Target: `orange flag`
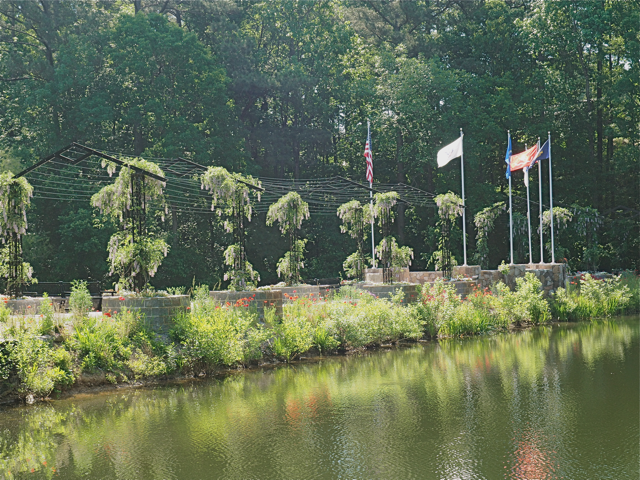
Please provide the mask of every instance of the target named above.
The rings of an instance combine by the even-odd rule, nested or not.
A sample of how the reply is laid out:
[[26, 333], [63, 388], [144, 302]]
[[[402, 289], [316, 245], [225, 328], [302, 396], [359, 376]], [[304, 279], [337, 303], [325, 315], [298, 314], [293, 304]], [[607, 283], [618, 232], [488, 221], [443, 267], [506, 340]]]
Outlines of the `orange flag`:
[[538, 152], [538, 148], [536, 144], [534, 146], [518, 154], [510, 156], [510, 170], [515, 171], [520, 170], [526, 167], [530, 166], [535, 159]]

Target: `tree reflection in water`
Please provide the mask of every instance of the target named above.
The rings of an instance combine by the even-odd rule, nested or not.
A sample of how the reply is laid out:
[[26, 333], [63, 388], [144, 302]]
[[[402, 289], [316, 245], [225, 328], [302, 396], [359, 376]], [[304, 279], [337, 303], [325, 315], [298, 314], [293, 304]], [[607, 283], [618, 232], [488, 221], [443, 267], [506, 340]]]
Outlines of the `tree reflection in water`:
[[[591, 478], [620, 478], [637, 469], [638, 351], [638, 319], [625, 321], [546, 327], [509, 334], [433, 342], [387, 352], [378, 352], [350, 358], [329, 358], [316, 364], [300, 364], [229, 376], [225, 379], [64, 400], [27, 408], [5, 409], [0, 415], [0, 478], [16, 478], [33, 471], [45, 479], [57, 473], [64, 478], [94, 477], [105, 478], [286, 478], [333, 477], [512, 478], [523, 479], [574, 478], [582, 472], [591, 472]], [[599, 440], [592, 437], [593, 428], [613, 448], [621, 449], [617, 457], [602, 456]]]

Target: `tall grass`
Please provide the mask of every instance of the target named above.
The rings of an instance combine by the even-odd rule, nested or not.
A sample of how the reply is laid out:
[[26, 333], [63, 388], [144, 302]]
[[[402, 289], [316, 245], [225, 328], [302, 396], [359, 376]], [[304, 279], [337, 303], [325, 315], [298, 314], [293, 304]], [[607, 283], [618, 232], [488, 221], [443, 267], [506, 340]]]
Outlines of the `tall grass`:
[[574, 287], [570, 284], [566, 289], [562, 288], [558, 289], [551, 303], [553, 317], [560, 321], [578, 321], [611, 316], [629, 311], [636, 311], [638, 299], [638, 277], [623, 279], [619, 276], [602, 280], [593, 278], [590, 274], [586, 274], [579, 280], [579, 286]]
[[170, 334], [171, 344], [159, 340], [147, 330], [141, 318], [130, 312], [111, 315], [88, 316], [87, 294], [81, 286], [77, 287], [79, 300], [72, 324], [53, 327], [62, 333], [62, 343], [57, 345], [36, 337], [52, 330], [50, 305], [45, 304], [38, 319], [24, 316], [20, 322], [0, 303], [0, 320], [15, 341], [4, 345], [0, 353], [0, 382], [4, 385], [17, 381], [21, 392], [46, 395], [55, 387], [70, 383], [83, 372], [101, 372], [113, 381], [127, 381], [131, 378], [155, 377], [176, 372], [197, 374], [221, 367], [231, 367], [270, 357], [288, 362], [314, 349], [323, 354], [364, 348], [424, 337], [451, 337], [486, 333], [515, 325], [544, 323], [552, 320], [581, 320], [640, 310], [640, 282], [637, 276], [628, 274], [606, 280], [597, 280], [586, 274], [579, 284], [558, 290], [551, 300], [545, 299], [538, 279], [531, 272], [518, 279], [514, 292], [499, 282], [491, 288], [476, 289], [464, 301], [456, 292], [454, 284], [440, 280], [423, 286], [419, 302], [408, 305], [401, 304], [401, 294], [393, 295], [391, 300], [380, 299], [365, 291], [346, 286], [328, 298], [300, 298], [284, 305], [282, 318], [276, 315], [275, 309], [265, 309], [264, 323], [260, 319], [251, 294], [233, 303], [217, 304], [211, 299], [206, 285], [194, 290], [193, 310], [178, 316]]

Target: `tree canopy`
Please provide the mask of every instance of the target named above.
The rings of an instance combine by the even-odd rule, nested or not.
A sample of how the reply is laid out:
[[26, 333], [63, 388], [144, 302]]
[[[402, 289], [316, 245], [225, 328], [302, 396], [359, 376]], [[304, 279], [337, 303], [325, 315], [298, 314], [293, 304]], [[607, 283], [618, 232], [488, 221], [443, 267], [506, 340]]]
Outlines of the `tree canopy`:
[[[552, 133], [554, 204], [573, 215], [558, 238], [557, 258], [566, 258], [573, 269], [639, 268], [640, 256], [639, 134], [640, 130], [640, 10], [636, 2], [608, 0], [533, 0], [405, 1], [397, 0], [239, 1], [124, 0], [119, 2], [6, 0], [0, 6], [0, 169], [14, 174], [73, 141], [111, 152], [150, 159], [182, 157], [247, 176], [299, 180], [339, 175], [364, 183], [367, 120], [371, 121], [374, 183], [404, 183], [433, 194], [460, 193], [460, 169], [436, 166], [436, 152], [464, 132], [468, 248], [490, 268], [509, 258], [507, 216], [502, 209], [491, 218], [492, 228], [482, 231], [480, 251], [476, 251], [474, 215], [506, 199], [508, 184], [504, 176], [507, 129], [511, 132], [514, 154]], [[41, 281], [70, 280], [76, 276], [113, 281], [106, 268], [106, 247], [116, 225], [82, 197], [48, 199], [35, 188], [24, 245], [25, 256]], [[168, 204], [169, 222], [152, 221], [171, 247], [154, 280], [158, 286], [224, 282], [223, 253], [230, 242], [217, 215], [188, 212]], [[308, 254], [304, 272], [306, 278], [337, 277], [347, 256], [356, 249], [356, 240], [340, 235], [340, 219], [333, 215], [311, 217], [302, 228]], [[412, 268], [424, 269], [439, 243], [437, 208], [414, 208], [399, 202], [395, 207], [394, 236], [417, 252]], [[246, 249], [264, 283], [276, 280], [276, 261], [286, 250], [276, 230], [266, 226], [263, 212], [247, 228]], [[526, 215], [525, 190], [520, 173], [514, 174], [514, 213]], [[450, 232], [452, 254], [461, 260], [462, 236], [458, 218]], [[546, 163], [543, 169], [543, 210], [549, 210]], [[588, 236], [577, 227], [596, 217], [600, 220]], [[538, 213], [537, 192], [533, 189], [531, 211]]]

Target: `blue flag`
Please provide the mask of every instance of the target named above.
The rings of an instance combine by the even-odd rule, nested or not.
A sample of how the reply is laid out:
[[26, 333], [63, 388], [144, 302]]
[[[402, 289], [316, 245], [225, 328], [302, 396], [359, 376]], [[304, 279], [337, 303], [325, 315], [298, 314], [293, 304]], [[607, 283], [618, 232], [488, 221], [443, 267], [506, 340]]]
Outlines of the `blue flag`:
[[535, 165], [536, 162], [544, 160], [549, 158], [549, 140], [547, 140], [544, 144], [539, 150], [531, 166]]
[[507, 151], [505, 157], [505, 162], [507, 163], [506, 178], [509, 179], [511, 174], [510, 165], [510, 158], [512, 154], [512, 147], [510, 135], [509, 134], [508, 140], [508, 144]]

